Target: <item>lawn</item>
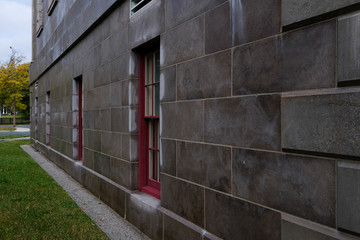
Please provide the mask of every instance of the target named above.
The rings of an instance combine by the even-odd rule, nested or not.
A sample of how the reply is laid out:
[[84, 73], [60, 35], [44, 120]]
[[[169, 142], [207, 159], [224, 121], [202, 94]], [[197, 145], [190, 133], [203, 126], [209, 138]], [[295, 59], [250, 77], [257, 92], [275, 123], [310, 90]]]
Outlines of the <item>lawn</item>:
[[16, 129], [17, 128], [11, 127], [0, 127], [0, 131], [15, 131]]
[[18, 138], [29, 137], [29, 135], [0, 135], [0, 139], [9, 139]]
[[29, 140], [21, 140], [17, 141], [5, 142], [0, 143], [0, 239], [109, 239], [72, 200], [62, 188], [27, 155], [19, 146], [29, 144]]

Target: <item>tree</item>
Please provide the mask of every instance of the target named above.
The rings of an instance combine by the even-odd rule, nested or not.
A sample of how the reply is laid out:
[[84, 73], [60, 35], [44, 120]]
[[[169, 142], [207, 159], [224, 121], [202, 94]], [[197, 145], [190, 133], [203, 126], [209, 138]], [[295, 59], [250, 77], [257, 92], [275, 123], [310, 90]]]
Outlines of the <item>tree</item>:
[[16, 127], [16, 111], [24, 111], [25, 115], [29, 115], [29, 88], [28, 84], [29, 76], [29, 69], [30, 63], [25, 63], [21, 64], [24, 58], [23, 56], [18, 56], [15, 50], [11, 48], [12, 50], [9, 61], [1, 64], [0, 69], [0, 106], [11, 106], [13, 114], [13, 126]]

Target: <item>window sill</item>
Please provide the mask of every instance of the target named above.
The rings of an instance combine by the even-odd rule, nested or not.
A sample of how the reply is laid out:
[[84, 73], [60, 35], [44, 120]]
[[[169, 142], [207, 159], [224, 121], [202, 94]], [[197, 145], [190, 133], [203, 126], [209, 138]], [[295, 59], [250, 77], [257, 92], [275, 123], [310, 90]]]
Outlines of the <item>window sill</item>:
[[154, 188], [149, 186], [143, 186], [145, 187], [141, 187], [141, 191], [154, 197], [158, 199], [160, 199], [160, 190]]

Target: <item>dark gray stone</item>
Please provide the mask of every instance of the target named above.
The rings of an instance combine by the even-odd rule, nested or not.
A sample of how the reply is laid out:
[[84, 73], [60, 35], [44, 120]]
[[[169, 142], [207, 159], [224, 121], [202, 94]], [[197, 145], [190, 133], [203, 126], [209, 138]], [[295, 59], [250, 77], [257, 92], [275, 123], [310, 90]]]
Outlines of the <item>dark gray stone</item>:
[[255, 96], [236, 98], [211, 100], [205, 101], [204, 134], [205, 142], [224, 144], [236, 146], [276, 150], [280, 149], [280, 95], [264, 95], [262, 96]]
[[335, 166], [335, 161], [330, 159], [325, 159], [296, 155], [257, 151], [240, 149], [233, 149], [233, 166], [232, 170], [233, 176], [232, 187], [233, 185], [233, 194], [244, 199], [277, 209], [316, 222], [333, 227], [335, 227], [335, 189], [336, 185]]
[[175, 101], [176, 99], [176, 67], [174, 66], [172, 67], [166, 68], [161, 70], [160, 77], [160, 101], [162, 102], [166, 102]]
[[338, 238], [334, 238], [315, 231], [305, 227], [300, 226], [296, 224], [283, 220], [281, 222], [281, 239], [292, 240], [305, 240], [303, 239], [310, 240], [335, 240]]
[[111, 82], [117, 82], [128, 78], [129, 76], [129, 65], [130, 57], [129, 53], [126, 53], [115, 59], [111, 62]]
[[360, 163], [356, 162], [338, 161], [338, 176], [337, 199], [338, 227], [355, 233], [360, 234], [360, 214], [359, 216], [360, 208]]
[[260, 0], [245, 1], [241, 0], [235, 0], [231, 2], [232, 31], [233, 39], [233, 44], [234, 46], [242, 44], [260, 39], [280, 33], [281, 1], [279, 0], [270, 0], [266, 1]]
[[346, 16], [338, 19], [338, 49], [337, 47], [338, 55], [338, 66], [337, 70], [338, 76], [338, 81], [340, 82], [352, 80], [360, 80], [360, 59], [359, 55], [360, 47], [360, 41], [357, 40], [360, 38], [360, 33], [358, 30], [360, 27], [360, 14], [355, 14]]
[[[161, 104], [161, 108], [162, 120], [160, 128], [160, 135], [163, 137], [190, 140], [199, 141], [203, 139], [203, 101], [190, 101], [188, 102], [182, 102]], [[176, 121], [173, 120], [176, 119]]]
[[267, 93], [307, 89], [326, 88], [335, 87], [336, 43], [336, 21], [329, 21], [324, 23], [319, 24], [292, 32], [266, 39], [236, 48], [233, 55], [234, 60], [233, 77], [233, 91], [234, 95], [238, 95], [260, 93]]
[[[119, 159], [111, 158], [110, 165], [110, 179], [119, 184], [129, 189], [130, 190], [134, 190], [138, 189], [137, 172], [137, 164], [130, 163]], [[137, 181], [132, 181], [135, 179]]]
[[191, 0], [184, 0], [180, 1], [176, 0], [168, 0], [166, 4], [166, 28], [168, 29], [172, 28], [177, 25], [195, 17], [211, 9], [226, 1], [224, 0], [199, 0], [195, 1]]
[[100, 174], [105, 176], [106, 177], [110, 177], [110, 157], [106, 155], [96, 152], [94, 154], [94, 171], [98, 172]]
[[164, 239], [169, 240], [177, 240], [182, 239], [187, 240], [185, 239], [194, 240], [196, 239], [200, 240], [202, 239], [200, 233], [199, 233], [188, 227], [182, 223], [164, 214]]
[[207, 54], [223, 50], [232, 47], [232, 27], [230, 7], [230, 2], [227, 2], [222, 5], [206, 13], [205, 20], [205, 53]]
[[161, 188], [163, 189], [161, 192], [161, 205], [165, 208], [186, 219], [201, 227], [204, 227], [204, 189], [201, 187], [170, 177], [166, 175], [162, 174], [161, 177]]
[[84, 148], [84, 154], [83, 161], [83, 165], [93, 170], [94, 168], [94, 152], [86, 148]]
[[238, 239], [265, 239], [269, 240], [276, 239], [280, 240], [281, 234], [281, 217], [279, 213], [251, 203], [236, 199], [230, 196], [208, 190], [205, 190], [205, 202], [206, 230], [223, 239], [234, 239], [234, 237]]
[[112, 119], [111, 114], [111, 110], [109, 109], [100, 109], [102, 110], [95, 111], [94, 114], [94, 128], [100, 130], [110, 131], [111, 129], [111, 121]]
[[100, 199], [107, 204], [117, 212], [121, 217], [125, 217], [125, 192], [106, 181], [101, 179], [100, 182]]
[[116, 158], [121, 158], [122, 146], [122, 140], [121, 142], [122, 135], [118, 133], [106, 132], [102, 132], [101, 135], [101, 152]]
[[126, 197], [126, 220], [128, 221], [151, 238], [155, 240], [162, 240], [163, 230], [163, 216], [161, 212], [157, 209], [143, 201], [131, 195], [127, 194]]
[[186, 100], [230, 96], [231, 94], [231, 50], [219, 53], [184, 63], [177, 66], [177, 100]]
[[95, 195], [97, 197], [101, 196], [100, 195], [100, 181], [99, 177], [90, 172], [86, 170], [82, 171], [81, 181], [82, 185]]
[[164, 7], [165, 3], [163, 1], [159, 1], [150, 7], [145, 10], [147, 11], [139, 12], [130, 18], [129, 29], [129, 41], [132, 48], [136, 47], [160, 35], [164, 31], [165, 27], [165, 23], [164, 18], [165, 16], [164, 11]]
[[[162, 57], [161, 56], [160, 61], [161, 67], [165, 67], [177, 63], [201, 56], [203, 54], [204, 36], [204, 18], [205, 17], [201, 16], [197, 18], [187, 22], [180, 26], [176, 28], [172, 29], [168, 31], [162, 36], [160, 49]], [[180, 3], [181, 1], [175, 1]], [[179, 12], [179, 9], [175, 10]]]
[[336, 10], [355, 4], [360, 2], [359, 0], [335, 0], [337, 1], [329, 0], [282, 0], [282, 25], [284, 26], [301, 21], [314, 17]]
[[126, 133], [130, 132], [129, 131], [129, 114], [130, 108], [128, 107], [124, 107], [120, 108], [112, 108], [111, 111], [111, 131]]
[[138, 161], [138, 136], [136, 135], [129, 135], [125, 134], [123, 135], [122, 136], [122, 151], [121, 158], [125, 160], [135, 162], [133, 161]]
[[231, 149], [224, 147], [184, 142], [177, 142], [176, 151], [176, 167], [177, 177], [181, 178], [221, 191], [230, 193], [231, 189]]
[[99, 152], [101, 151], [101, 132], [98, 131], [84, 130], [84, 147], [86, 147]]
[[176, 141], [164, 139], [161, 139], [160, 153], [161, 155], [160, 159], [161, 159], [160, 167], [160, 171], [163, 173], [169, 174], [175, 176], [176, 176]]
[[282, 102], [282, 147], [286, 149], [290, 149], [315, 152], [356, 156], [360, 156], [360, 150], [359, 146], [360, 138], [360, 126], [357, 121], [360, 117], [360, 88], [354, 88], [352, 89], [339, 89], [323, 91], [311, 91], [306, 93], [290, 94], [283, 95]]

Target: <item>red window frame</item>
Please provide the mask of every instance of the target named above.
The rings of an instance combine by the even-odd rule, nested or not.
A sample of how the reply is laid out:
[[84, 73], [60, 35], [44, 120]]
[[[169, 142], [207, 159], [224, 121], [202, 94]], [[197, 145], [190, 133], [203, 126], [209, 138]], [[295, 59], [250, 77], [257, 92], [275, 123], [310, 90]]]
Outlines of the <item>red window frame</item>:
[[[155, 54], [158, 50], [145, 55], [141, 55], [139, 61], [139, 190], [157, 198], [160, 199], [160, 186], [159, 173], [158, 169], [161, 167], [159, 166], [160, 160], [160, 139], [158, 134], [153, 134], [159, 132], [160, 123], [160, 119], [159, 115], [146, 115], [146, 97], [145, 91], [146, 87], [153, 86], [151, 89], [155, 89], [155, 84], [159, 86], [160, 82], [155, 83], [152, 79], [151, 83], [146, 84], [146, 57], [151, 54]], [[151, 179], [149, 175], [149, 158], [150, 152], [153, 153], [153, 171], [155, 173], [155, 177], [158, 181]], [[152, 134], [152, 144], [157, 147], [150, 146], [150, 130], [153, 130]], [[150, 127], [152, 121], [154, 127]], [[154, 60], [153, 63], [154, 66]]]

